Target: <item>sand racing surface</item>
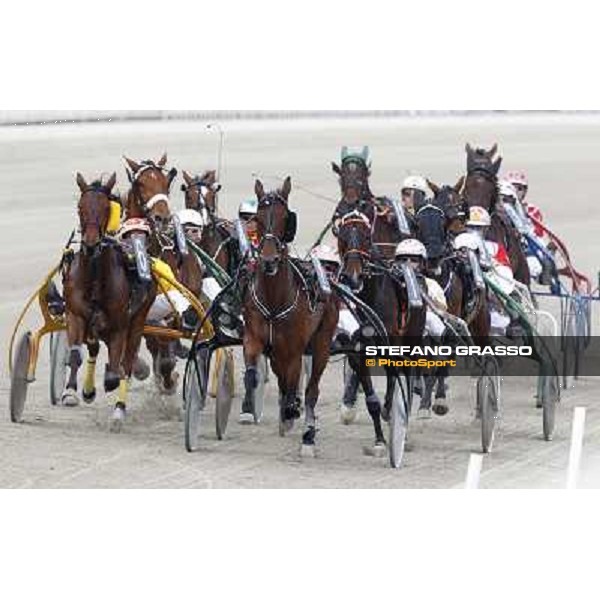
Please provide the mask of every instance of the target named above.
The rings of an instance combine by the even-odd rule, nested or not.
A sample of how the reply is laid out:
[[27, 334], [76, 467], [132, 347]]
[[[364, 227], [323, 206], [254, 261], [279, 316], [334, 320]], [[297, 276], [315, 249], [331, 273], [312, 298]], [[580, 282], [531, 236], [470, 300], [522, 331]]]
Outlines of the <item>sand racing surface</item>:
[[[278, 437], [275, 386], [270, 384], [265, 418], [261, 426], [241, 427], [236, 419], [240, 401], [235, 402], [226, 441], [215, 441], [212, 406], [206, 411], [201, 451], [190, 456], [183, 448], [183, 426], [179, 419], [180, 397], [162, 398], [154, 390], [152, 381], [133, 384], [130, 417], [122, 435], [109, 434], [107, 424], [109, 409], [101, 393], [94, 405], [71, 409], [51, 407], [48, 396], [48, 343], [42, 344], [36, 382], [30, 388], [23, 426], [10, 424], [8, 408], [9, 377], [7, 359], [8, 343], [14, 324], [27, 298], [60, 258], [62, 248], [75, 224], [77, 193], [74, 174], [79, 170], [88, 178], [116, 170], [121, 192], [129, 187], [121, 156], [157, 160], [164, 150], [169, 152], [169, 165], [195, 173], [216, 166], [218, 134], [198, 122], [163, 122], [0, 128], [0, 240], [0, 487], [361, 487], [461, 487], [465, 477], [469, 454], [480, 450], [480, 434], [467, 381], [451, 382], [451, 412], [447, 417], [411, 422], [410, 445], [402, 470], [389, 470], [387, 460], [365, 457], [362, 447], [372, 442], [373, 430], [362, 401], [358, 423], [346, 428], [339, 422], [338, 409], [342, 388], [341, 364], [335, 361], [325, 374], [319, 406], [319, 456], [315, 459], [299, 459], [301, 424], [285, 440]], [[233, 217], [241, 200], [252, 195], [254, 173], [260, 173], [267, 189], [277, 185], [272, 177], [290, 175], [299, 187], [292, 192], [291, 205], [300, 213], [298, 248], [308, 247], [329, 219], [335, 204], [306, 191], [336, 199], [339, 185], [329, 163], [339, 160], [341, 145], [369, 144], [373, 155], [372, 191], [398, 197], [401, 182], [408, 173], [423, 173], [437, 183], [455, 183], [466, 167], [465, 142], [488, 147], [498, 141], [505, 169], [521, 168], [529, 172], [531, 201], [541, 206], [548, 223], [568, 245], [576, 266], [595, 281], [600, 262], [600, 207], [597, 190], [600, 186], [600, 117], [503, 117], [382, 119], [225, 122], [225, 147], [220, 210], [224, 216]], [[493, 455], [484, 458], [482, 487], [564, 487], [573, 407], [588, 407], [581, 486], [598, 487], [600, 480], [600, 382], [589, 377], [564, 394], [558, 413], [555, 441], [543, 442], [541, 413], [534, 407], [534, 380], [506, 380], [502, 400], [503, 415]], [[182, 208], [181, 177], [173, 187], [173, 205]], [[238, 362], [238, 391], [243, 366]], [[597, 334], [598, 313], [594, 311], [594, 330]], [[100, 361], [98, 387], [104, 363]]]

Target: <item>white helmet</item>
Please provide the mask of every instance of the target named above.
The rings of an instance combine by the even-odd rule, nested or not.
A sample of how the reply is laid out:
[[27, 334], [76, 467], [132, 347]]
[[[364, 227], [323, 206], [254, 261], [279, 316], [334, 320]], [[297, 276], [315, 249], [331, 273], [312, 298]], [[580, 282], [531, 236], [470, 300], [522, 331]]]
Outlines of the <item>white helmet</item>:
[[240, 205], [238, 213], [240, 215], [256, 215], [258, 211], [258, 201], [255, 199], [250, 199], [248, 200], [244, 200]]
[[395, 254], [396, 258], [409, 257], [413, 257], [417, 256], [425, 260], [427, 259], [427, 251], [425, 247], [419, 240], [415, 239], [408, 239], [401, 242], [397, 247]]
[[318, 246], [312, 251], [312, 255], [316, 257], [319, 261], [323, 262], [327, 262], [334, 263], [340, 265], [341, 263], [340, 257], [337, 249], [325, 244], [323, 244]]
[[470, 212], [469, 220], [466, 225], [469, 227], [491, 227], [491, 218], [489, 212], [484, 208], [479, 206], [471, 207]]
[[502, 196], [506, 196], [512, 198], [516, 201], [519, 201], [517, 190], [511, 182], [504, 180], [499, 183], [499, 194]]
[[203, 228], [206, 224], [202, 214], [196, 210], [188, 209], [178, 211], [177, 215], [183, 227], [190, 226], [201, 228]]
[[426, 179], [422, 176], [418, 175], [413, 175], [406, 178], [403, 183], [402, 190], [414, 190], [422, 192], [427, 199], [433, 194], [428, 184]]
[[479, 238], [475, 234], [467, 232], [462, 234], [458, 235], [454, 241], [454, 246], [456, 250], [463, 249], [467, 249], [471, 250], [476, 251], [480, 250], [480, 245]]

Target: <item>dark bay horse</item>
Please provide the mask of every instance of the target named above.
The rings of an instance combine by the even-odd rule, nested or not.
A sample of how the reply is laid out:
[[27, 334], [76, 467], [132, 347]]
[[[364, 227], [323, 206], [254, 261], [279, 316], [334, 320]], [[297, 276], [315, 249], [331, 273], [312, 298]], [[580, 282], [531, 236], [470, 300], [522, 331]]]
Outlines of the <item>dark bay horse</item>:
[[492, 220], [492, 225], [488, 233], [488, 240], [504, 245], [509, 256], [515, 278], [529, 288], [531, 281], [529, 268], [525, 252], [518, 232], [506, 216], [497, 210], [498, 200], [498, 175], [502, 160], [500, 156], [494, 160], [497, 150], [496, 144], [488, 151], [479, 148], [474, 150], [468, 143], [466, 147], [467, 157], [467, 174], [462, 194], [470, 207], [480, 206], [484, 208], [490, 213]]
[[[417, 308], [411, 307], [407, 295], [406, 282], [402, 282], [399, 273], [393, 276], [394, 268], [382, 257], [379, 249], [373, 245], [372, 232], [373, 226], [367, 215], [357, 209], [346, 213], [339, 221], [337, 228], [338, 248], [342, 264], [340, 272], [340, 282], [347, 285], [367, 304], [376, 312], [386, 330], [388, 337], [396, 344], [402, 339], [416, 341], [422, 338], [425, 323], [426, 311], [424, 306]], [[372, 456], [380, 457], [385, 453], [386, 443], [381, 421], [389, 415], [394, 391], [394, 381], [398, 374], [396, 369], [386, 369], [386, 395], [383, 407], [373, 387], [370, 376], [359, 367], [360, 357], [350, 355], [349, 362], [365, 392], [368, 411], [374, 425], [375, 439], [373, 446], [365, 449]], [[411, 374], [407, 370], [407, 382]]]
[[314, 455], [316, 438], [316, 417], [315, 410], [319, 395], [319, 383], [329, 360], [330, 346], [338, 320], [338, 307], [335, 297], [311, 293], [306, 274], [301, 264], [289, 258], [288, 245], [293, 241], [296, 231], [296, 215], [289, 209], [288, 202], [292, 187], [289, 176], [279, 191], [266, 193], [261, 182], [256, 180], [255, 191], [259, 202], [257, 219], [260, 242], [257, 259], [247, 264], [246, 277], [243, 288], [243, 314], [245, 325], [243, 345], [246, 368], [245, 385], [246, 391], [242, 412], [253, 414], [256, 389], [258, 381], [258, 363], [263, 353], [268, 356], [279, 384], [280, 434], [284, 435], [300, 416], [298, 392], [304, 354], [309, 350], [312, 355], [312, 370], [305, 394], [305, 427], [302, 440], [302, 451], [308, 456]]
[[[333, 218], [333, 230], [335, 235], [340, 218], [355, 210], [362, 212], [371, 224], [372, 230], [371, 245], [368, 252], [373, 251], [377, 259], [393, 260], [397, 245], [404, 239], [414, 234], [414, 224], [411, 218], [401, 206], [391, 199], [384, 197], [376, 197], [370, 189], [370, 168], [365, 159], [366, 147], [361, 155], [344, 155], [341, 166], [332, 162], [332, 170], [338, 176], [342, 197], [336, 208]], [[352, 369], [347, 377], [342, 404], [342, 420], [346, 423], [352, 422], [356, 414], [355, 408], [359, 383], [358, 374]]]
[[115, 240], [106, 237], [113, 188], [116, 182], [116, 174], [112, 175], [106, 184], [96, 181], [88, 185], [83, 176], [78, 173], [77, 184], [81, 192], [78, 208], [81, 232], [81, 250], [65, 265], [63, 273], [65, 296], [67, 331], [70, 349], [70, 374], [63, 400], [65, 404], [72, 404], [77, 392], [77, 372], [82, 363], [82, 344], [88, 345], [89, 355], [82, 395], [87, 403], [95, 399], [95, 368], [101, 339], [108, 347], [108, 359], [104, 379], [105, 392], [110, 394], [118, 390], [118, 394], [111, 400], [114, 405], [111, 428], [115, 431], [120, 431], [125, 416], [127, 400], [127, 385], [141, 338], [147, 313], [155, 298], [156, 288], [152, 283], [145, 288], [144, 293], [134, 298], [121, 249]]
[[[138, 163], [125, 157], [129, 169], [128, 173], [131, 184], [126, 203], [126, 218], [144, 218], [151, 226], [152, 232], [147, 242], [148, 253], [152, 257], [162, 260], [169, 265], [177, 280], [199, 298], [202, 288], [203, 270], [197, 258], [193, 255], [178, 247], [176, 241], [177, 237], [173, 231], [174, 222], [170, 204], [170, 190], [177, 173], [176, 169], [166, 170], [167, 154], [156, 162], [149, 160]], [[175, 371], [177, 355], [180, 350], [179, 342], [147, 336], [146, 344], [153, 357], [154, 372], [158, 387], [163, 392], [169, 394], [174, 393], [177, 388], [178, 377]], [[174, 315], [175, 326], [181, 327], [178, 315]]]
[[235, 240], [233, 236], [234, 226], [230, 221], [220, 218], [217, 211], [218, 193], [221, 189], [221, 185], [217, 182], [216, 171], [210, 170], [201, 175], [193, 177], [183, 170], [184, 184], [181, 188], [185, 195], [185, 204], [186, 208], [198, 211], [203, 217], [205, 223], [200, 244], [201, 248], [217, 262], [230, 276], [234, 276], [234, 271], [239, 261]]
[[[448, 308], [448, 313], [464, 320], [475, 337], [483, 343], [488, 339], [490, 328], [490, 317], [485, 290], [477, 288], [467, 255], [455, 251], [453, 244], [456, 235], [465, 230], [465, 223], [468, 216], [468, 207], [458, 194], [463, 184], [462, 179], [455, 187], [445, 186], [440, 187], [429, 181], [430, 186], [435, 195], [433, 200], [415, 205], [415, 221], [418, 239], [425, 245], [428, 254], [426, 275], [437, 281], [445, 292]], [[437, 383], [436, 400], [432, 410], [439, 415], [447, 414], [445, 381], [448, 375], [448, 370], [444, 369], [437, 372], [435, 377], [426, 377], [419, 412], [420, 416], [428, 416], [432, 407], [433, 386]]]

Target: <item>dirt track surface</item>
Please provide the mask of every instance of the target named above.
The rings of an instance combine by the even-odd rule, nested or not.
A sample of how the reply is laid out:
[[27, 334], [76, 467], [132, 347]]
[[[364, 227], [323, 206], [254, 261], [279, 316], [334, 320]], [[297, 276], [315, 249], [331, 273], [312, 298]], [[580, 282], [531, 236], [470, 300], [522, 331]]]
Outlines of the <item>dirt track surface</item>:
[[[121, 436], [109, 435], [107, 427], [108, 408], [101, 397], [94, 406], [70, 410], [48, 406], [47, 344], [42, 347], [36, 382], [31, 387], [23, 426], [9, 424], [7, 346], [12, 327], [26, 299], [59, 259], [61, 249], [75, 223], [76, 188], [73, 174], [78, 170], [90, 177], [116, 169], [122, 191], [128, 186], [120, 158], [124, 153], [135, 159], [156, 158], [166, 149], [172, 165], [195, 173], [215, 165], [218, 135], [206, 131], [201, 123], [138, 123], [0, 129], [0, 329], [2, 344], [0, 392], [0, 487], [455, 487], [464, 481], [469, 454], [479, 450], [479, 427], [474, 421], [467, 380], [452, 385], [452, 412], [445, 418], [411, 423], [412, 452], [407, 453], [403, 470], [388, 470], [386, 461], [365, 457], [361, 448], [372, 441], [372, 428], [363, 407], [357, 425], [343, 428], [337, 416], [342, 384], [340, 364], [333, 364], [326, 374], [319, 405], [320, 453], [315, 460], [299, 459], [300, 429], [284, 440], [277, 436], [274, 388], [269, 388], [266, 419], [259, 427], [243, 428], [232, 419], [226, 442], [215, 440], [211, 408], [207, 413], [201, 452], [189, 456], [183, 449], [182, 425], [177, 418], [180, 398], [159, 398], [150, 382], [133, 386], [130, 422]], [[373, 191], [397, 196], [401, 180], [410, 172], [422, 172], [438, 183], [455, 183], [465, 166], [464, 142], [489, 146], [498, 141], [508, 169], [522, 167], [530, 173], [532, 200], [542, 207], [547, 220], [568, 245], [579, 269], [593, 277], [600, 264], [597, 250], [600, 213], [595, 195], [599, 181], [597, 162], [600, 151], [600, 118], [507, 117], [479, 119], [372, 120], [225, 123], [226, 138], [221, 211], [232, 217], [240, 200], [253, 194], [253, 173], [262, 173], [267, 187], [276, 187], [270, 176], [291, 174], [297, 184], [316, 193], [337, 198], [337, 181], [329, 166], [343, 144], [369, 144], [373, 152]], [[588, 406], [582, 486], [599, 486], [600, 440], [599, 382], [588, 378], [563, 395], [554, 442], [546, 443], [541, 440], [541, 415], [533, 406], [534, 381], [506, 381], [503, 397], [503, 416], [494, 454], [485, 458], [482, 487], [560, 487], [564, 484], [573, 406]], [[329, 217], [334, 205], [296, 188], [291, 201], [300, 214], [300, 247], [312, 242]], [[181, 192], [174, 192], [175, 206], [182, 204]], [[594, 332], [599, 320], [594, 312]]]

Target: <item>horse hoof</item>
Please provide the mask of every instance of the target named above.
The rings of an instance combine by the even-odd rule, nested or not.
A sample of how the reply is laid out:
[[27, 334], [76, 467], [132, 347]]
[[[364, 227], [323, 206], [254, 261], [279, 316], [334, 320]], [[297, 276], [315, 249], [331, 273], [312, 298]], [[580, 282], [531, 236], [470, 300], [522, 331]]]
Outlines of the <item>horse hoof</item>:
[[111, 416], [110, 427], [111, 434], [112, 433], [118, 434], [122, 432], [123, 427], [125, 419], [126, 412], [124, 408], [117, 406], [114, 410]]
[[315, 444], [301, 444], [300, 455], [303, 458], [307, 458], [312, 459], [317, 458], [317, 452]]
[[381, 418], [385, 423], [389, 423], [390, 421], [390, 416], [389, 409], [382, 405], [381, 410]]
[[536, 398], [536, 409], [542, 409], [543, 407], [543, 403], [541, 399]]
[[137, 357], [134, 362], [132, 373], [135, 379], [139, 381], [144, 381], [150, 377], [151, 371], [150, 366], [141, 358]]
[[80, 398], [74, 390], [68, 389], [63, 394], [61, 400], [61, 405], [68, 408], [73, 408], [79, 406], [80, 402]]
[[433, 411], [435, 415], [444, 417], [443, 416], [447, 415], [449, 411], [449, 407], [447, 405], [443, 404], [434, 404], [432, 408]]
[[347, 425], [353, 424], [357, 418], [357, 411], [356, 406], [349, 406], [343, 403], [341, 406], [341, 416], [340, 414], [342, 424]]
[[95, 389], [90, 392], [83, 391], [82, 395], [83, 401], [87, 404], [91, 404], [95, 401], [96, 397], [96, 389]]
[[387, 450], [386, 445], [380, 442], [376, 442], [373, 446], [367, 446], [363, 447], [363, 453], [367, 456], [378, 458], [382, 458], [387, 455]]
[[288, 420], [284, 421], [280, 421], [279, 426], [279, 433], [280, 437], [283, 437], [292, 430], [294, 425], [294, 421], [292, 420]]
[[419, 408], [418, 412], [417, 413], [417, 419], [420, 420], [428, 420], [432, 418], [432, 413], [431, 409], [427, 408]]
[[255, 419], [253, 414], [249, 413], [241, 413], [239, 419], [239, 423], [242, 425], [251, 425], [255, 424]]

